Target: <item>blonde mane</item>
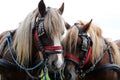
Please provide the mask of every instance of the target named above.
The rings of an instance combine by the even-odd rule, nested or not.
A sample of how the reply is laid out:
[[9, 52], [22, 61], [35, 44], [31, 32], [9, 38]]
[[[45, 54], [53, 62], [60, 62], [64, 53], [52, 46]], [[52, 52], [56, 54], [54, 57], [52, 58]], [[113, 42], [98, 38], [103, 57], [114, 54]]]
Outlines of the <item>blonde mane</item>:
[[[94, 63], [101, 55], [103, 52], [103, 50], [106, 50], [104, 48], [105, 44], [104, 39], [102, 35], [102, 30], [97, 26], [93, 24], [92, 23], [88, 31], [88, 32], [93, 42], [92, 50], [92, 54], [91, 61], [92, 62]], [[73, 26], [72, 28], [68, 30], [67, 34], [63, 41], [64, 47], [65, 52], [75, 54], [76, 52], [74, 51], [76, 51], [78, 36], [78, 29], [77, 28]], [[110, 44], [113, 55], [114, 60], [116, 64], [120, 65], [120, 56], [118, 46], [113, 42], [109, 40], [105, 39], [109, 44]], [[78, 22], [82, 25], [86, 24], [86, 22], [79, 21], [81, 22]]]
[[[31, 60], [32, 54], [31, 56], [32, 50], [32, 28], [34, 27], [34, 23], [38, 20], [36, 18], [39, 14], [39, 13], [38, 9], [35, 9], [31, 14], [30, 12], [26, 18], [25, 18], [23, 22], [21, 22], [16, 32], [14, 43], [14, 46], [13, 47], [17, 53], [17, 60], [21, 65], [26, 66], [27, 66], [30, 60]], [[62, 32], [63, 32], [65, 27], [64, 22], [64, 20], [58, 12], [58, 10], [56, 9], [51, 8], [47, 13], [44, 20], [44, 27], [47, 34], [50, 34], [48, 35], [52, 38], [50, 39], [53, 39], [53, 37], [58, 37], [60, 40], [61, 36]]]
[[51, 34], [48, 36], [50, 36], [52, 40], [54, 36], [55, 37], [59, 37], [60, 38], [63, 31], [64, 31], [65, 25], [64, 20], [59, 13], [57, 9], [53, 8], [50, 8], [50, 10], [48, 10], [48, 12], [46, 16], [45, 15], [44, 25], [45, 29], [47, 32], [47, 34]]
[[[66, 36], [63, 40], [64, 51], [68, 53], [76, 54], [76, 50], [78, 37], [78, 29], [77, 28], [73, 26], [72, 28], [68, 30]], [[68, 48], [68, 46], [69, 46], [69, 47]]]
[[[93, 42], [92, 53], [91, 61], [94, 63], [98, 58], [99, 56], [100, 58], [100, 56], [103, 52], [105, 43], [104, 40], [103, 36], [102, 35], [102, 30], [100, 29], [101, 28], [93, 24], [91, 24], [89, 31], [88, 29], [88, 33], [89, 33], [91, 38]], [[118, 47], [114, 42], [107, 39], [105, 39], [109, 44], [111, 47], [111, 48], [113, 55], [114, 60], [116, 64], [120, 65], [120, 56]], [[86, 24], [86, 22], [79, 22], [82, 24]]]
[[25, 66], [28, 65], [29, 60], [31, 59], [32, 45], [32, 28], [34, 27], [34, 23], [36, 18], [38, 14], [38, 10], [37, 9], [35, 10], [27, 15], [27, 16], [24, 20], [24, 21], [20, 23], [18, 28], [16, 32], [14, 43], [14, 46], [13, 47], [17, 53], [17, 60], [20, 64]]

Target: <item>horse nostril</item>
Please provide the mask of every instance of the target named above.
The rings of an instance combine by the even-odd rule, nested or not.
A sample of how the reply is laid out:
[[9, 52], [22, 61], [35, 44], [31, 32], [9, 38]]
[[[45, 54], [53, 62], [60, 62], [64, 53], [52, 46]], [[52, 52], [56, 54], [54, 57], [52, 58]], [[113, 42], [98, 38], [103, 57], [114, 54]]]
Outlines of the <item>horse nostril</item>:
[[52, 63], [52, 67], [53, 65], [55, 68], [56, 64], [56, 61], [53, 61]]
[[67, 75], [66, 73], [66, 78], [69, 79], [71, 79], [72, 76], [69, 72]]

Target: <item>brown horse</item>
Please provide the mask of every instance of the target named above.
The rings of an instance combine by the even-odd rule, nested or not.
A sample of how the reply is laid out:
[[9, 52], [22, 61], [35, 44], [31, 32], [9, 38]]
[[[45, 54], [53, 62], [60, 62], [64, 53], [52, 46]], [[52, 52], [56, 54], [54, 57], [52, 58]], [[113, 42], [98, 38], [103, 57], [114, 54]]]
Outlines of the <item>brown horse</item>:
[[62, 55], [63, 52], [61, 42], [62, 38], [65, 33], [64, 34], [65, 26], [65, 22], [61, 15], [62, 15], [64, 8], [64, 3], [59, 9], [48, 7], [47, 9], [43, 0], [41, 0], [38, 5], [38, 8], [33, 11], [34, 12], [29, 13], [27, 17], [25, 18], [23, 22], [20, 23], [18, 28], [16, 30], [3, 32], [0, 36], [0, 69], [1, 79], [4, 80], [37, 80], [41, 78], [39, 75], [41, 74], [41, 70], [43, 70], [45, 76], [46, 73], [47, 68], [48, 70], [49, 71], [56, 71], [60, 70], [62, 66], [64, 61], [63, 54]]
[[63, 40], [64, 49], [65, 57], [65, 62], [64, 73], [64, 77], [63, 75], [64, 80], [120, 80], [119, 76], [118, 75], [120, 72], [120, 57], [119, 50], [116, 44], [113, 42], [107, 39], [103, 38], [102, 34], [102, 30], [98, 27], [90, 22], [92, 22], [92, 19], [91, 21], [87, 23], [85, 22], [80, 22], [76, 23], [69, 29], [67, 34], [65, 38]]

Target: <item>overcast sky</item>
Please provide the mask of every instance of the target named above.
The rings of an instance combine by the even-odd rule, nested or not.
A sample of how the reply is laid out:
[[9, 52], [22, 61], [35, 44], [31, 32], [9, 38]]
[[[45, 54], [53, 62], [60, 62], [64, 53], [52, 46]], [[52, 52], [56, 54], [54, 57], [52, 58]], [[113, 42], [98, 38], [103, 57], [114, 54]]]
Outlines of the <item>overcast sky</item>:
[[[65, 3], [65, 7], [63, 15], [64, 19], [72, 25], [78, 20], [89, 21], [91, 19], [93, 19], [93, 23], [101, 27], [101, 28], [103, 32], [103, 36], [109, 38], [111, 38], [113, 40], [120, 39], [120, 4], [119, 0], [44, 0], [47, 6], [58, 8], [60, 7], [63, 2]], [[4, 32], [3, 31], [17, 28], [19, 23], [20, 22], [26, 17], [28, 13], [33, 11], [38, 5], [39, 0], [0, 0], [0, 33]]]

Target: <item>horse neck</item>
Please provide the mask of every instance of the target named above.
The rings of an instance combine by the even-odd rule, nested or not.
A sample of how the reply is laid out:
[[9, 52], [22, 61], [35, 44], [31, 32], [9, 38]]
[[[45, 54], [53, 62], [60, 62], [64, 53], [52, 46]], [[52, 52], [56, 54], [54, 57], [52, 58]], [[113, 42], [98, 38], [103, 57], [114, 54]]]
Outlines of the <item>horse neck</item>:
[[[106, 39], [104, 38], [102, 42], [102, 44], [103, 44], [101, 48], [100, 47], [101, 52], [99, 52], [99, 55], [94, 55], [97, 53], [93, 52], [92, 53], [92, 57], [90, 58], [94, 59], [94, 61], [90, 61], [94, 64], [101, 56], [101, 61], [100, 59], [101, 64], [110, 63], [111, 63], [110, 59], [113, 59], [113, 63], [120, 65], [120, 61], [119, 63], [120, 57], [119, 50], [116, 44], [112, 41], [108, 39]], [[100, 44], [101, 44], [101, 43], [100, 42]], [[111, 57], [110, 58], [110, 56], [111, 56]]]
[[110, 46], [111, 52], [113, 56], [114, 62], [116, 64], [120, 65], [120, 61], [119, 63], [120, 59], [120, 52], [118, 47], [115, 42], [112, 41], [108, 39], [106, 40]]
[[12, 51], [12, 53], [15, 57], [16, 55], [15, 50], [14, 52], [12, 46], [14, 45], [12, 45], [14, 40], [15, 32], [17, 30], [12, 30], [14, 31], [10, 30], [8, 31], [3, 32], [0, 36], [0, 45], [4, 45], [5, 46], [0, 46], [0, 52], [2, 48], [3, 49], [0, 55], [2, 58], [6, 58], [5, 59], [10, 61], [13, 62], [11, 57], [9, 53], [11, 52], [8, 50], [8, 43], [6, 41], [6, 35], [10, 34], [8, 35], [12, 36], [9, 38], [11, 38], [9, 43]]

